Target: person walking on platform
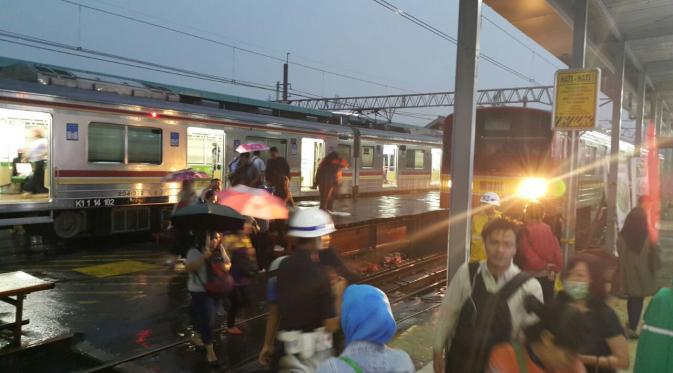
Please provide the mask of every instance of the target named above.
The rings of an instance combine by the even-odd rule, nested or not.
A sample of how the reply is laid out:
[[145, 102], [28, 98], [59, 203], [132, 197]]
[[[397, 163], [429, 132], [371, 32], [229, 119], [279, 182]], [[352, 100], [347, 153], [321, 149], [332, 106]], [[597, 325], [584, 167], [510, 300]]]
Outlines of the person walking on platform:
[[645, 313], [643, 329], [638, 342], [635, 364], [634, 369], [634, 373], [673, 373], [673, 286], [660, 289], [652, 298]]
[[277, 147], [270, 147], [270, 159], [267, 161], [265, 178], [273, 189], [273, 194], [283, 200], [288, 205], [295, 207], [295, 203], [292, 197], [289, 186], [290, 186], [290, 167], [286, 159], [280, 156]]
[[538, 281], [519, 269], [512, 261], [516, 252], [517, 225], [512, 221], [502, 218], [496, 218], [484, 227], [482, 234], [485, 245], [486, 261], [479, 263], [465, 263], [458, 270], [452, 279], [447, 289], [439, 312], [437, 330], [433, 345], [434, 358], [433, 363], [435, 373], [449, 372], [454, 373], [484, 373], [489, 349], [497, 343], [508, 342], [517, 337], [521, 330], [535, 321], [535, 317], [529, 314], [524, 307], [524, 299], [531, 295], [541, 302], [543, 298], [542, 290]]
[[242, 231], [230, 234], [224, 236], [222, 244], [225, 249], [229, 254], [231, 262], [231, 267], [230, 272], [234, 281], [234, 288], [228, 295], [229, 305], [229, 309], [227, 313], [227, 333], [234, 335], [239, 335], [243, 333], [236, 325], [235, 321], [239, 310], [244, 307], [247, 307], [249, 302], [248, 289], [258, 269], [255, 263], [255, 251], [251, 243], [250, 236], [253, 232], [253, 226], [252, 222], [246, 222]]
[[[193, 247], [188, 251], [184, 269], [189, 273], [187, 288], [191, 295], [192, 303], [192, 309], [195, 320], [196, 331], [200, 335], [194, 338], [194, 343], [198, 346], [204, 346], [206, 351], [206, 359], [209, 364], [214, 365], [218, 365], [218, 360], [213, 347], [217, 300], [216, 298], [208, 294], [205, 287], [208, 280], [208, 273], [206, 267], [211, 257], [220, 246], [219, 236], [210, 233], [204, 234], [203, 233], [196, 236], [195, 243]], [[227, 254], [223, 254], [222, 263], [224, 271], [229, 270], [229, 265], [224, 257]]]
[[587, 373], [578, 356], [581, 346], [586, 337], [586, 322], [579, 311], [566, 305], [552, 304], [543, 305], [538, 302], [530, 302], [526, 308], [534, 308], [533, 312], [539, 317], [539, 321], [525, 329], [523, 333], [525, 337], [523, 341], [515, 340], [510, 343], [503, 343], [495, 346], [491, 352], [486, 373], [518, 373], [522, 372], [535, 373]]
[[471, 227], [472, 231], [470, 253], [470, 262], [480, 262], [486, 259], [484, 244], [481, 233], [485, 225], [492, 220], [501, 216], [501, 215], [496, 208], [500, 206], [500, 198], [498, 194], [493, 192], [486, 192], [480, 199], [480, 210], [472, 216], [472, 222]]
[[609, 282], [613, 271], [609, 266], [610, 259], [588, 254], [582, 254], [571, 259], [562, 275], [564, 291], [558, 294], [558, 300], [563, 304], [571, 305], [580, 311], [586, 320], [588, 334], [580, 351], [580, 359], [584, 364], [588, 372], [605, 373], [614, 373], [618, 369], [627, 369], [629, 365], [628, 344], [618, 317], [614, 310], [605, 302], [610, 290]]
[[333, 204], [336, 197], [337, 191], [340, 181], [341, 170], [343, 166], [342, 162], [337, 152], [333, 151], [325, 157], [319, 165], [317, 170], [313, 187], [319, 189], [320, 197], [320, 208], [328, 212], [333, 210]]
[[335, 231], [332, 219], [326, 212], [315, 208], [305, 208], [297, 210], [290, 218], [288, 234], [294, 241], [294, 251], [281, 262], [276, 274], [276, 289], [269, 288], [270, 312], [267, 324], [264, 346], [259, 355], [259, 360], [262, 365], [271, 365], [271, 371], [291, 371], [292, 367], [314, 370], [319, 363], [332, 356], [331, 336], [339, 327], [339, 317], [341, 298], [346, 281], [340, 277], [330, 279], [330, 275], [318, 261], [319, 251], [323, 245], [321, 238]]
[[652, 237], [649, 233], [648, 210], [650, 206], [650, 200], [648, 196], [641, 196], [638, 200], [638, 205], [631, 210], [626, 218], [618, 239], [617, 246], [619, 257], [618, 282], [618, 294], [627, 296], [627, 304], [628, 322], [626, 330], [627, 337], [634, 339], [638, 337], [637, 328], [640, 321], [643, 306], [644, 298], [653, 295], [658, 289], [656, 279], [656, 272], [661, 265], [658, 253], [658, 244], [652, 241]]
[[329, 358], [318, 367], [317, 373], [329, 373], [350, 372], [373, 373], [378, 372], [411, 373], [415, 372], [415, 368], [408, 354], [404, 351], [390, 348], [385, 345], [395, 336], [397, 327], [387, 296], [379, 289], [370, 285], [351, 285], [346, 288], [343, 298], [341, 314], [341, 327], [346, 337], [347, 346], [339, 357]]
[[525, 224], [520, 234], [520, 246], [519, 257], [522, 270], [528, 272], [538, 280], [542, 287], [545, 302], [550, 302], [554, 297], [554, 286], [556, 275], [563, 267], [563, 260], [560, 246], [550, 226], [543, 222], [544, 215], [544, 207], [538, 202], [530, 202], [525, 209]]

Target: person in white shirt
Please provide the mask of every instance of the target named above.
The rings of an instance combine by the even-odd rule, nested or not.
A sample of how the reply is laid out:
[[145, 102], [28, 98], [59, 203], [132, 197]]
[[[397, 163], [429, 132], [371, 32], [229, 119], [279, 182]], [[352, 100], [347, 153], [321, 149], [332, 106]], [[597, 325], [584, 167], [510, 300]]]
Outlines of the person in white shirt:
[[[503, 218], [497, 218], [488, 224], [482, 232], [485, 245], [486, 261], [480, 263], [476, 269], [474, 282], [470, 277], [470, 269], [468, 263], [462, 265], [451, 280], [440, 308], [437, 329], [433, 345], [434, 360], [433, 365], [435, 373], [445, 373], [444, 351], [450, 348], [456, 329], [463, 305], [471, 299], [474, 305], [472, 283], [476, 283], [480, 275], [486, 292], [493, 294], [497, 292], [511, 280], [517, 276], [521, 271], [513, 262], [513, 258], [516, 253], [516, 232], [517, 226], [512, 222]], [[543, 296], [541, 286], [537, 280], [530, 278], [517, 287], [509, 298], [506, 298], [511, 317], [511, 326], [512, 338], [519, 335], [522, 329], [536, 321], [536, 317], [525, 310], [524, 301], [530, 294], [542, 302]]]

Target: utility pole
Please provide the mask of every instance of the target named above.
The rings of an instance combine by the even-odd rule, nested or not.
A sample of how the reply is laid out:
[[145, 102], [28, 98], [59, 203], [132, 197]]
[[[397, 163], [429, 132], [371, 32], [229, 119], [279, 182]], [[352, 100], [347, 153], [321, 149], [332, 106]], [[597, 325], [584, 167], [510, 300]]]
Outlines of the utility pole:
[[280, 100], [280, 85], [281, 85], [280, 81], [277, 81], [276, 84], [276, 96], [275, 100], [278, 101]]
[[287, 102], [288, 100], [288, 74], [289, 56], [290, 52], [286, 53], [286, 61], [284, 65], [283, 66], [283, 94], [282, 98], [283, 102]]

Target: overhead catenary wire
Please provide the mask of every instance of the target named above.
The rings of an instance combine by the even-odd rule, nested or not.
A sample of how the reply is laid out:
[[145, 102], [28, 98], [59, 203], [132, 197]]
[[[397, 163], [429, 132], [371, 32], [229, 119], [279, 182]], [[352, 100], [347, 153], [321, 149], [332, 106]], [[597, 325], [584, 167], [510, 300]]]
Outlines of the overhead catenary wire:
[[[226, 77], [210, 74], [206, 74], [184, 69], [142, 60], [84, 48], [12, 32], [6, 30], [0, 29], [0, 36], [4, 36], [5, 38], [0, 37], [0, 41], [13, 44], [82, 58], [152, 71], [178, 76], [219, 83], [243, 86], [245, 87], [275, 92], [275, 86], [254, 82], [233, 79]], [[303, 98], [313, 99], [318, 98], [324, 98], [318, 94], [298, 89], [291, 89], [292, 95]], [[422, 119], [423, 114], [400, 112], [395, 112], [399, 115], [418, 119]], [[21, 40], [21, 41], [6, 39], [11, 38]], [[55, 48], [66, 49], [60, 50]]]
[[[128, 15], [104, 9], [70, 0], [59, 0], [62, 2], [94, 11], [121, 18], [179, 34], [227, 47], [237, 51], [244, 52], [280, 62], [285, 62], [285, 58], [283, 58], [266, 53], [243, 47], [230, 43], [225, 42], [191, 32], [182, 30], [154, 22], [152, 22]], [[418, 93], [412, 90], [355, 76], [343, 73], [333, 71], [317, 67], [295, 61], [291, 61], [292, 65], [319, 72], [335, 76], [385, 88], [390, 88], [405, 92], [409, 92]]]
[[[385, 0], [371, 0], [396, 14], [406, 19], [441, 38], [447, 40], [457, 46], [457, 39], [454, 37], [440, 30], [435, 27], [392, 4]], [[492, 57], [484, 53], [480, 53], [479, 57], [499, 68], [525, 81], [536, 84], [541, 84], [536, 80], [517, 70], [508, 66]]]

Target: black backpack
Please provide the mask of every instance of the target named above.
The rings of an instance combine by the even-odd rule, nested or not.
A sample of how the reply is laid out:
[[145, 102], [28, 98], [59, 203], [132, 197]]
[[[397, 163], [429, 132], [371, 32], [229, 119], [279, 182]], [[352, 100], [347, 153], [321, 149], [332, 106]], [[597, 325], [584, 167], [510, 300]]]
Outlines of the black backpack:
[[477, 273], [480, 263], [470, 263], [468, 268], [472, 290], [470, 296], [462, 306], [450, 348], [446, 353], [446, 361], [445, 366], [446, 372], [455, 373], [483, 373], [492, 347], [497, 344], [511, 341], [512, 335], [512, 328], [511, 314], [507, 301], [521, 286], [531, 278], [529, 274], [522, 272], [518, 274], [508, 282], [496, 293], [491, 293], [486, 290], [482, 275]]

